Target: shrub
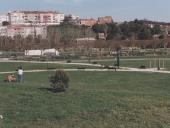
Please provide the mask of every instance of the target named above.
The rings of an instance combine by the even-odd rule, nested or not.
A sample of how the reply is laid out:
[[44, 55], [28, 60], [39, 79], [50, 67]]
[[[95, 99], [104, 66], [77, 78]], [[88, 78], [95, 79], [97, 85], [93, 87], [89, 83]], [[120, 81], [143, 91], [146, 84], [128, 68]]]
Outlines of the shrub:
[[57, 71], [56, 71], [54, 75], [49, 78], [49, 80], [51, 84], [51, 85], [53, 88], [54, 89], [58, 91], [65, 91], [67, 87], [68, 89], [69, 85], [68, 82], [69, 84], [69, 77], [63, 70], [59, 70]]
[[67, 63], [71, 63], [71, 60], [67, 60]]
[[146, 69], [146, 66], [142, 65], [138, 68], [142, 69]]
[[85, 67], [77, 67], [77, 69], [85, 69]]
[[104, 65], [103, 68], [105, 69], [109, 69], [109, 66], [108, 65]]
[[98, 64], [96, 61], [94, 62], [91, 63], [93, 64]]

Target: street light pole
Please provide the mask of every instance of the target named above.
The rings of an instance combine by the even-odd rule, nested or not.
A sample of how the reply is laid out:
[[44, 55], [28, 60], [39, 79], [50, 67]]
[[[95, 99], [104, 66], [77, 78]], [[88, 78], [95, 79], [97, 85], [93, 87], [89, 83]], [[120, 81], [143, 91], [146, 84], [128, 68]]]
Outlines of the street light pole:
[[119, 70], [120, 66], [120, 48], [117, 48], [117, 67]]
[[157, 67], [157, 70], [160, 70], [160, 58], [158, 56], [157, 60], [158, 58], [157, 63], [158, 66]]

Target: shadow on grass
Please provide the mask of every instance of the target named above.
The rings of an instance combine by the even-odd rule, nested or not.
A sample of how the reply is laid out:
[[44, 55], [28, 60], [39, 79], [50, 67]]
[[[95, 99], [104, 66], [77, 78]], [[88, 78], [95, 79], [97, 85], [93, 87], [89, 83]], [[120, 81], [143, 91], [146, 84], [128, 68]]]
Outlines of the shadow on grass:
[[48, 88], [38, 88], [42, 91], [46, 91], [54, 93], [61, 93], [66, 91], [62, 89], [58, 89]]
[[0, 81], [0, 85], [3, 86], [11, 86], [20, 85], [22, 83], [14, 82], [10, 82], [4, 81]]

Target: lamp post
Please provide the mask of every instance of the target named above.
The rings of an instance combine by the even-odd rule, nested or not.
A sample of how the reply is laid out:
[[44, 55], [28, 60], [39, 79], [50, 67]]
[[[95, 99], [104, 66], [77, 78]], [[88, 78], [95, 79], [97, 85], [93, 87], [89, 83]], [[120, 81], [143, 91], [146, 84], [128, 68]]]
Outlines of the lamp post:
[[157, 70], [160, 70], [160, 58], [158, 56], [157, 65]]
[[117, 57], [116, 55], [117, 63], [117, 67], [119, 70], [120, 66], [120, 48], [117, 48]]

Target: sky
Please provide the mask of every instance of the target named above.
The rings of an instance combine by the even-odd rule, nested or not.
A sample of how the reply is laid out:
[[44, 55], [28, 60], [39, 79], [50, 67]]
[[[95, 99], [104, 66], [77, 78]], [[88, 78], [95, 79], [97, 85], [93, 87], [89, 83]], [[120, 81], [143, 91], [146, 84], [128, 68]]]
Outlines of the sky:
[[0, 0], [0, 13], [5, 13], [9, 11], [20, 10], [54, 10], [67, 14], [72, 14], [80, 16], [80, 18], [96, 18], [100, 16], [112, 16], [114, 21], [118, 22], [129, 21], [136, 19], [144, 19], [157, 21], [170, 22], [170, 0]]

